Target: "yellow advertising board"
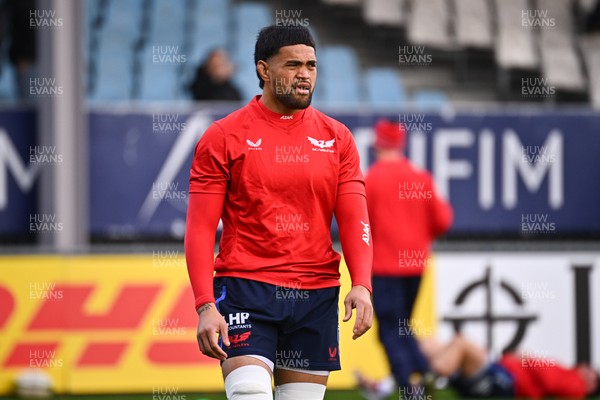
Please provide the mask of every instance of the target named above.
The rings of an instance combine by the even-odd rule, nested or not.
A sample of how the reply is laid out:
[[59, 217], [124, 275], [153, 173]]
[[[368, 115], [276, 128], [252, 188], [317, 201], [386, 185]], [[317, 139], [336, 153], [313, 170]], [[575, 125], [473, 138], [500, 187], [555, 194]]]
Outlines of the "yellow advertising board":
[[[51, 377], [57, 393], [105, 393], [164, 392], [176, 390], [180, 392], [224, 390], [218, 362], [202, 355], [198, 349], [195, 337], [197, 319], [183, 255], [179, 252], [162, 251], [144, 255], [60, 256], [0, 256], [0, 394], [8, 394], [18, 374], [31, 369], [42, 369]], [[386, 376], [388, 366], [377, 339], [376, 327], [357, 341], [351, 340], [352, 321], [347, 323], [340, 322], [340, 349], [343, 371], [332, 373], [329, 388], [349, 388], [354, 386], [353, 370], [360, 370], [373, 377]], [[420, 319], [433, 327], [432, 301], [418, 301]], [[340, 307], [350, 285], [346, 270], [342, 265], [343, 274]], [[431, 285], [427, 284], [427, 292], [431, 293]]]

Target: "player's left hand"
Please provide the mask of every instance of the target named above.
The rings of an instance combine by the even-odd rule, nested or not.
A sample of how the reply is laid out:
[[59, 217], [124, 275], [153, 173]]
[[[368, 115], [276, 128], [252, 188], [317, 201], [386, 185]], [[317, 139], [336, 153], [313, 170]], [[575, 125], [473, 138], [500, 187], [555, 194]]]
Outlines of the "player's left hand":
[[361, 336], [372, 327], [373, 309], [369, 290], [363, 286], [358, 285], [353, 287], [347, 295], [344, 301], [345, 311], [345, 315], [342, 321], [347, 322], [352, 316], [352, 309], [356, 308], [356, 318], [353, 330], [353, 340], [354, 340]]

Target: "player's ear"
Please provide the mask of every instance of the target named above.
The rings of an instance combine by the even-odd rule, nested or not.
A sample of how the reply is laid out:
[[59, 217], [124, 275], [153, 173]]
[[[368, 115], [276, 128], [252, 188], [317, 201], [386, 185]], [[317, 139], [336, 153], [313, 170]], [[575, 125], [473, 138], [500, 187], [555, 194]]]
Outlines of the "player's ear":
[[263, 60], [259, 60], [257, 64], [257, 71], [261, 79], [265, 82], [270, 82], [270, 78], [269, 67], [267, 63]]

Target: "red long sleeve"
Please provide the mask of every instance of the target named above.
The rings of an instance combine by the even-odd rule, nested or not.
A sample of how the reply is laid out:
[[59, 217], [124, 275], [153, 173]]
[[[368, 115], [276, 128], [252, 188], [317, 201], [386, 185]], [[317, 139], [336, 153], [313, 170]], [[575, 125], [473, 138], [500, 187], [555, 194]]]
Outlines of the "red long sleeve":
[[360, 285], [366, 287], [371, 293], [371, 270], [373, 258], [370, 230], [366, 199], [364, 195], [356, 193], [347, 193], [338, 196], [335, 211], [336, 219], [338, 224], [340, 239], [344, 256], [352, 281], [352, 286]]
[[195, 299], [195, 309], [208, 302], [214, 302], [213, 284], [214, 264], [214, 248], [216, 231], [223, 207], [225, 194], [190, 193], [188, 207], [184, 245], [188, 271]]

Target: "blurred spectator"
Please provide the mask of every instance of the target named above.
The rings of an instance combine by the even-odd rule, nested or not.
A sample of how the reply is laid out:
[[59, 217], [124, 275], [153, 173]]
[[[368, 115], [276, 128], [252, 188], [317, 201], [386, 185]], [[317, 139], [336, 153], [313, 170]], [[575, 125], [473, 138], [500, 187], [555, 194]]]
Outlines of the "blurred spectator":
[[586, 28], [587, 33], [600, 33], [600, 0], [598, 0], [595, 5], [587, 19]]
[[36, 47], [36, 29], [30, 26], [30, 11], [36, 9], [36, 0], [9, 0], [7, 4], [8, 8], [8, 15], [10, 23], [10, 34], [11, 42], [9, 50], [9, 59], [15, 68], [17, 79], [17, 91], [20, 98], [25, 98], [29, 97], [30, 78], [35, 77]]
[[403, 155], [405, 132], [402, 126], [382, 119], [376, 125], [376, 160], [366, 176], [366, 192], [373, 243], [373, 305], [379, 324], [379, 338], [385, 349], [396, 383], [404, 388], [412, 383], [411, 374], [424, 374], [429, 371], [428, 362], [421, 352], [414, 336], [415, 330], [410, 319], [425, 267], [428, 263], [431, 242], [450, 228], [453, 213], [450, 205], [436, 193], [430, 174], [415, 167]]
[[238, 90], [230, 80], [234, 70], [234, 66], [230, 61], [225, 51], [221, 49], [215, 49], [209, 53], [203, 64], [198, 67], [195, 77], [191, 85], [192, 95], [195, 100], [233, 100], [237, 101], [241, 100], [241, 96]]

